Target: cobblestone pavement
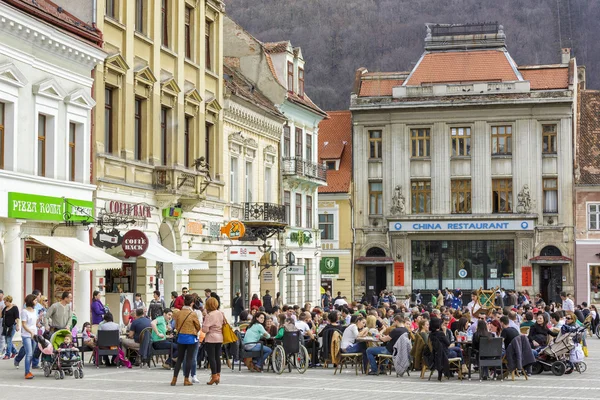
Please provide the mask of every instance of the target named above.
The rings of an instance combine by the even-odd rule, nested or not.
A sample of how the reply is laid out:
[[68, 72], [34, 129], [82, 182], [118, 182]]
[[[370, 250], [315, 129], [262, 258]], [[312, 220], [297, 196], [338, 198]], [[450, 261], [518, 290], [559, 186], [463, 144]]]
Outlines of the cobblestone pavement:
[[588, 339], [590, 357], [584, 359], [588, 367], [586, 372], [556, 377], [547, 372], [531, 377], [528, 382], [522, 378], [512, 381], [489, 381], [479, 382], [478, 375], [473, 375], [473, 380], [460, 382], [456, 379], [441, 382], [421, 380], [416, 372], [409, 377], [355, 375], [354, 370], [344, 370], [342, 375], [333, 376], [333, 369], [309, 369], [303, 376], [296, 371], [286, 372], [279, 376], [272, 373], [251, 373], [244, 369], [240, 372], [223, 369], [220, 386], [207, 386], [208, 371], [199, 370], [200, 383], [190, 387], [182, 387], [183, 376], [179, 377], [179, 384], [175, 388], [169, 385], [172, 373], [161, 368], [143, 369], [138, 368], [126, 369], [85, 367], [85, 378], [81, 381], [68, 376], [63, 380], [56, 380], [52, 377], [44, 378], [42, 370], [34, 370], [35, 378], [29, 381], [23, 380], [23, 368], [15, 369], [11, 360], [0, 360], [0, 399], [29, 398], [41, 398], [46, 399], [56, 397], [88, 400], [112, 398], [128, 398], [149, 400], [170, 398], [255, 399], [297, 400], [304, 399], [368, 399], [371, 395], [382, 398], [425, 399], [442, 397], [448, 399], [484, 396], [488, 399], [600, 399], [600, 339]]

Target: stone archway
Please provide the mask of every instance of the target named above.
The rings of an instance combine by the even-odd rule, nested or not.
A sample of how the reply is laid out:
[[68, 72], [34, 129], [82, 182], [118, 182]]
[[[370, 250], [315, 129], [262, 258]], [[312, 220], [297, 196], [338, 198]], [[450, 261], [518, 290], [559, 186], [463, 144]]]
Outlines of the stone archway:
[[366, 252], [366, 257], [386, 257], [386, 253], [382, 248], [378, 247], [370, 247]]

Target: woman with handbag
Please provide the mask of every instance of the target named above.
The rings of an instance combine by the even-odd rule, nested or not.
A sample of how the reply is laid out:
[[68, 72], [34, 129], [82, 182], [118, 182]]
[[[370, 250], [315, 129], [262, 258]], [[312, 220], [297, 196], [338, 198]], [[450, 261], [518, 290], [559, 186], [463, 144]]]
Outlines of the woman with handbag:
[[171, 386], [176, 386], [178, 375], [185, 357], [184, 378], [184, 386], [191, 386], [193, 385], [189, 378], [192, 366], [195, 350], [198, 345], [198, 334], [200, 330], [200, 324], [197, 316], [191, 307], [194, 302], [193, 296], [188, 294], [184, 296], [184, 305], [181, 310], [174, 315], [175, 327], [177, 334], [177, 350], [178, 358], [175, 366], [173, 378], [171, 382]]
[[226, 323], [225, 318], [222, 312], [217, 309], [219, 305], [217, 299], [212, 297], [207, 300], [205, 305], [207, 313], [201, 330], [206, 334], [204, 341], [204, 345], [211, 372], [211, 378], [207, 385], [218, 384], [220, 383], [221, 362], [221, 350], [223, 342], [223, 325]]

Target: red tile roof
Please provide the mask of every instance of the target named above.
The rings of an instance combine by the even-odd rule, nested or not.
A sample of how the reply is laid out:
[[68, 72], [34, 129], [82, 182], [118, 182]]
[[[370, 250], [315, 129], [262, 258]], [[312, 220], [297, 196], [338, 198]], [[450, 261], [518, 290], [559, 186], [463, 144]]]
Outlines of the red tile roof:
[[576, 132], [577, 136], [576, 143], [576, 160], [579, 171], [576, 184], [585, 185], [600, 185], [600, 162], [598, 161], [600, 156], [600, 91], [592, 90], [580, 90], [578, 98], [578, 126]]
[[486, 81], [514, 81], [518, 79], [504, 52], [500, 50], [481, 50], [475, 51], [433, 52], [425, 54], [420, 62], [413, 71], [406, 84], [410, 86], [417, 86], [422, 84], [471, 82]]
[[80, 38], [98, 46], [102, 46], [102, 36], [100, 31], [76, 17], [51, 1], [49, 0], [1, 0], [6, 3], [10, 4], [26, 13], [39, 18], [54, 26], [62, 29]]
[[226, 86], [233, 94], [250, 102], [258, 106], [267, 111], [272, 115], [282, 118], [284, 117], [268, 98], [256, 88], [254, 84], [245, 77], [235, 66], [235, 62], [232, 60], [225, 60], [228, 61], [223, 67], [223, 71], [228, 77], [224, 81]]
[[325, 118], [327, 118], [327, 113], [319, 108], [315, 103], [313, 103], [306, 93], [302, 96], [300, 96], [294, 92], [287, 91], [287, 99], [295, 103], [303, 106], [308, 108], [318, 114], [319, 114]]
[[561, 67], [559, 68], [546, 68], [524, 69], [519, 69], [522, 75], [524, 80], [529, 81], [531, 90], [568, 89], [568, 77], [569, 79], [568, 67]]
[[289, 41], [281, 41], [279, 42], [274, 42], [264, 43], [265, 48], [268, 53], [279, 53], [286, 52], [288, 47]]
[[327, 186], [319, 187], [319, 193], [348, 193], [350, 190], [350, 186], [352, 178], [352, 115], [350, 111], [328, 111], [329, 119], [321, 121], [319, 125], [319, 156], [321, 161], [326, 160], [340, 159], [339, 170], [327, 170]]
[[375, 80], [363, 80], [360, 89], [359, 96], [364, 97], [373, 97], [388, 96], [392, 96], [392, 91], [393, 87], [400, 86], [403, 84], [404, 80], [396, 79], [379, 79]]

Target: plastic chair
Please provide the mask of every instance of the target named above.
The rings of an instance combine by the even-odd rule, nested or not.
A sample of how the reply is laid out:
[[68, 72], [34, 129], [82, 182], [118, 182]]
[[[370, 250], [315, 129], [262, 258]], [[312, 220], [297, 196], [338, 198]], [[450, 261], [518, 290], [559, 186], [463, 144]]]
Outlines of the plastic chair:
[[502, 346], [503, 338], [497, 338], [481, 337], [480, 342], [478, 356], [478, 363], [480, 371], [480, 382], [482, 379], [483, 367], [491, 367], [500, 368], [500, 380], [503, 380]]

